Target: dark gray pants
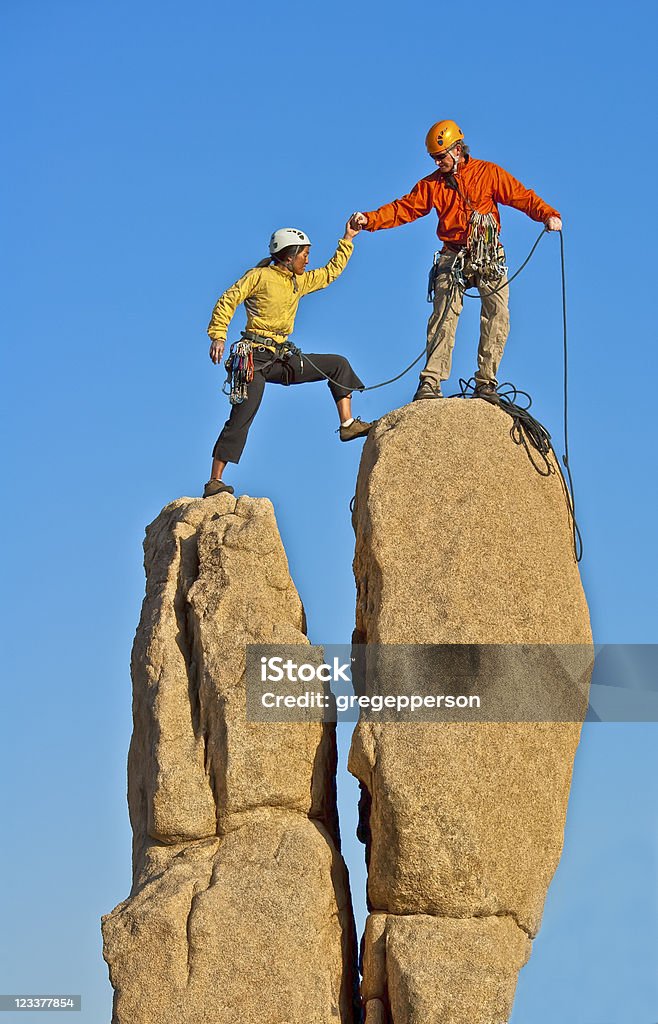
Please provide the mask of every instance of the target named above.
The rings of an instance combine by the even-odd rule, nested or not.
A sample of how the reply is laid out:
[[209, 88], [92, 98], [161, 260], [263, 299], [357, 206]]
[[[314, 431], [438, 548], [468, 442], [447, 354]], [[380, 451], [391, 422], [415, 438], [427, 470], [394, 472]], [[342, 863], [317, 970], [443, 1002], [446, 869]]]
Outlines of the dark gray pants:
[[295, 384], [318, 382], [326, 378], [310, 364], [309, 360], [338, 383], [327, 382], [335, 402], [350, 395], [353, 390], [362, 390], [365, 386], [356, 375], [347, 359], [339, 354], [309, 354], [303, 356], [303, 370], [299, 356], [291, 355], [287, 361], [292, 380], [279, 359], [272, 362], [272, 352], [254, 349], [254, 379], [248, 386], [248, 396], [242, 403], [231, 406], [231, 412], [214, 446], [213, 458], [226, 462], [238, 463], [242, 454], [250, 427], [261, 403], [266, 383]]

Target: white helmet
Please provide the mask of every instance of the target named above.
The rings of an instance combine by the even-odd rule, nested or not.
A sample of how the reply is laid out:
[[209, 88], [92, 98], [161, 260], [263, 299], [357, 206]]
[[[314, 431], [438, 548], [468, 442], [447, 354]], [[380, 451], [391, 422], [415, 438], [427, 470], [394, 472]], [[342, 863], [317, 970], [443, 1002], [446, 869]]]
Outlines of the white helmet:
[[298, 229], [292, 228], [283, 228], [275, 231], [272, 235], [270, 240], [269, 249], [270, 254], [274, 255], [283, 249], [293, 245], [300, 246], [311, 244], [310, 240], [304, 232]]

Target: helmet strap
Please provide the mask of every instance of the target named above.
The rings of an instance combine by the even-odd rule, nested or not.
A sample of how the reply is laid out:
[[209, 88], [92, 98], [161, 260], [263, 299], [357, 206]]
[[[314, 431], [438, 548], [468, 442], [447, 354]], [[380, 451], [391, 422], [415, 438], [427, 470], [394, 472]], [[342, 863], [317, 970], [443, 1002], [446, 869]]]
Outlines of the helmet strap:
[[[452, 168], [448, 172], [444, 172], [442, 176], [444, 181], [449, 188], [459, 191], [456, 176], [458, 172], [459, 159], [452, 152], [452, 147], [443, 155], [451, 155], [453, 162]], [[458, 143], [453, 144], [457, 145]]]
[[272, 259], [281, 266], [290, 271], [292, 279], [293, 289], [296, 292], [298, 288], [295, 274], [292, 267], [292, 262], [299, 253], [302, 247], [301, 245], [295, 248], [295, 252], [283, 259], [274, 255]]

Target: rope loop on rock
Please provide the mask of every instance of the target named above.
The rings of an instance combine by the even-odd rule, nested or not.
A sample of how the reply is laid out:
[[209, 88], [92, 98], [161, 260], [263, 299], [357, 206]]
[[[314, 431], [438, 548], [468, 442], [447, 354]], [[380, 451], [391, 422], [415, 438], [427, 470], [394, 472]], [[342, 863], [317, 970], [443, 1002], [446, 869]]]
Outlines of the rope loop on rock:
[[[562, 471], [558, 457], [553, 446], [551, 436], [546, 427], [529, 412], [532, 402], [531, 396], [514, 385], [509, 381], [496, 386], [496, 399], [489, 404], [495, 404], [512, 418], [510, 436], [514, 443], [524, 448], [531, 463], [539, 474], [546, 477], [558, 472], [564, 489], [571, 524], [574, 555], [576, 562], [580, 562], [583, 555], [583, 546], [582, 535], [575, 516], [575, 503], [572, 478], [569, 466], [566, 415], [565, 411], [565, 453], [562, 460], [566, 470], [567, 477]], [[473, 377], [468, 380], [459, 379], [460, 391], [451, 397], [468, 398], [477, 398], [477, 381]], [[566, 389], [565, 391], [565, 409], [566, 411]]]

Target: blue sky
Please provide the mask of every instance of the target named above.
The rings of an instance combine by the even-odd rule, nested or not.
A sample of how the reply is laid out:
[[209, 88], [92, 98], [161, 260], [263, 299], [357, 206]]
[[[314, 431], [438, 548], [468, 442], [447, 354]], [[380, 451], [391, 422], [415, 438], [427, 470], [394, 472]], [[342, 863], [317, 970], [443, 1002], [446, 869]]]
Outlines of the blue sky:
[[[656, 13], [645, 3], [591, 7], [470, 4], [467, 9], [366, 4], [228, 4], [28, 2], [3, 4], [1, 71], [5, 93], [2, 230], [5, 481], [4, 663], [2, 913], [0, 992], [59, 990], [84, 994], [80, 1024], [110, 1020], [111, 992], [100, 953], [99, 918], [127, 895], [130, 883], [130, 839], [125, 798], [125, 761], [130, 732], [129, 651], [143, 593], [141, 545], [144, 527], [173, 497], [201, 494], [215, 437], [227, 413], [221, 374], [208, 360], [205, 327], [218, 294], [264, 254], [271, 230], [286, 223], [300, 226], [313, 238], [312, 266], [327, 262], [348, 214], [395, 198], [431, 169], [422, 145], [428, 126], [442, 116], [457, 118], [475, 155], [498, 162], [560, 210], [564, 217], [570, 329], [570, 444], [585, 551], [582, 573], [598, 642], [656, 642], [655, 486], [651, 383], [654, 363], [652, 196], [648, 181], [656, 160], [650, 103]], [[636, 1024], [658, 1018], [658, 983], [652, 961], [657, 936], [656, 725], [587, 725], [578, 756], [563, 859], [549, 894], [543, 928], [520, 982], [513, 1024]], [[272, 498], [314, 642], [346, 642], [353, 626], [352, 533], [348, 514], [361, 446], [338, 444], [331, 400], [322, 384], [291, 390], [269, 388], [241, 464], [229, 477], [240, 492]], [[430, 217], [407, 227], [357, 238], [355, 256], [340, 282], [301, 304], [294, 340], [309, 351], [343, 351], [368, 384], [398, 371], [423, 347], [426, 275], [435, 245], [435, 220]], [[547, 237], [511, 293], [512, 331], [500, 374], [533, 393], [533, 409], [561, 445], [561, 355], [558, 238]], [[512, 268], [520, 264], [539, 230], [518, 211], [503, 210], [503, 236]], [[370, 419], [410, 400], [414, 376], [355, 401], [356, 413]], [[460, 322], [452, 381], [475, 370], [477, 306], [470, 304]], [[362, 855], [350, 822], [352, 791], [342, 762], [343, 840], [359, 900]]]

